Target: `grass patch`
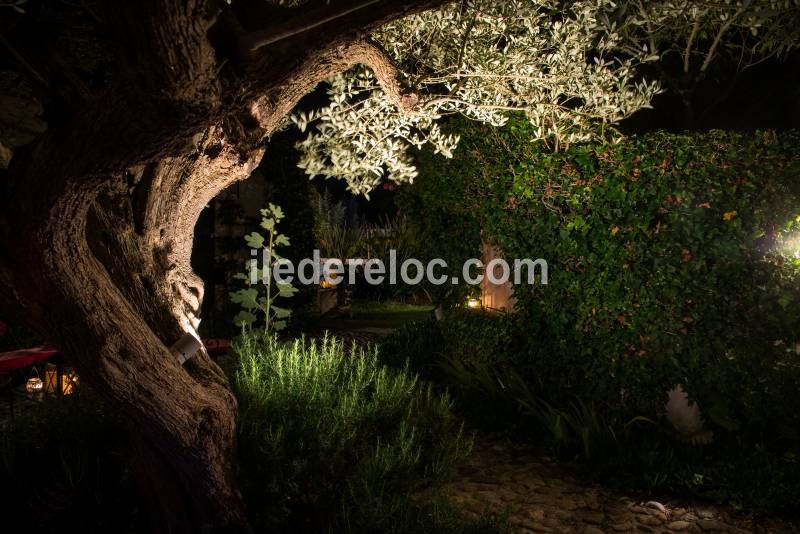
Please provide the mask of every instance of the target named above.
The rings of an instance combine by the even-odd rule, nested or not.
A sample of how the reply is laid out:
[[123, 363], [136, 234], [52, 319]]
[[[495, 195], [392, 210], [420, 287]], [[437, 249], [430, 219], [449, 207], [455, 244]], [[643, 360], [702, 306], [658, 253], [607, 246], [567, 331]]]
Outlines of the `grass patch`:
[[364, 328], [391, 328], [396, 329], [410, 323], [429, 319], [433, 313], [434, 307], [430, 305], [415, 305], [389, 301], [385, 302], [369, 301], [357, 301], [352, 304], [352, 312], [349, 317], [324, 317], [320, 319], [317, 325], [320, 329], [335, 330], [354, 330]]

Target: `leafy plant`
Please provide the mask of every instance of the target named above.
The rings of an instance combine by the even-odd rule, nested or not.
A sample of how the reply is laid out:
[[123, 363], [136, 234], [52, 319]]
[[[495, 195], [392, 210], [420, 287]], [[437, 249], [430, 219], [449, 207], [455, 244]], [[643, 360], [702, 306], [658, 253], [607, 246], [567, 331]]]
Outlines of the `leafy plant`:
[[450, 398], [438, 394], [410, 373], [393, 371], [379, 365], [376, 349], [357, 346], [346, 349], [341, 340], [329, 337], [318, 340], [298, 340], [288, 343], [247, 333], [235, 343], [231, 384], [239, 400], [239, 449], [242, 462], [241, 475], [255, 524], [290, 532], [353, 531], [394, 531], [390, 525], [407, 514], [412, 504], [409, 495], [450, 474], [456, 461], [469, 452], [469, 441], [450, 412]]
[[790, 224], [800, 212], [798, 183], [794, 178], [800, 170], [797, 132], [744, 134], [720, 132], [686, 135], [659, 133], [629, 139], [615, 145], [578, 145], [554, 154], [538, 143], [526, 120], [512, 120], [508, 127], [498, 131], [459, 122], [453, 124], [467, 150], [454, 158], [454, 169], [443, 170], [432, 154], [420, 154], [420, 179], [400, 192], [402, 203], [422, 227], [423, 235], [448, 237], [422, 240], [432, 244], [426, 256], [441, 250], [449, 264], [461, 265], [482, 240], [493, 244], [508, 258], [546, 258], [553, 273], [549, 285], [515, 293], [522, 335], [509, 336], [520, 365], [540, 373], [545, 384], [557, 384], [568, 394], [590, 386], [595, 403], [622, 406], [629, 417], [654, 412], [664, 405], [663, 392], [679, 382], [710, 411], [711, 423], [757, 436], [797, 419], [798, 409], [776, 411], [768, 406], [783, 404], [800, 377], [800, 362], [793, 348], [800, 323], [799, 262], [782, 250], [798, 231]]
[[7, 531], [18, 532], [29, 530], [45, 533], [62, 532], [67, 520], [70, 528], [88, 532], [109, 531], [132, 533], [142, 531], [142, 508], [144, 503], [140, 496], [129, 464], [130, 442], [125, 426], [116, 413], [84, 385], [76, 385], [72, 395], [59, 397], [45, 396], [42, 402], [16, 405], [16, 417], [0, 419], [0, 499], [3, 503], [3, 522]]
[[[455, 120], [450, 126], [461, 136], [463, 148], [446, 170], [427, 152], [420, 153], [418, 180], [400, 190], [400, 204], [420, 226], [430, 256], [441, 250], [450, 265], [463, 263], [483, 241], [494, 244], [506, 258], [546, 258], [551, 270], [550, 284], [516, 290], [516, 314], [505, 317], [451, 314], [432, 331], [418, 330], [426, 339], [412, 340], [413, 333], [399, 334], [407, 351], [403, 358], [449, 387], [460, 410], [475, 423], [511, 428], [543, 442], [562, 455], [616, 480], [701, 494], [753, 509], [789, 510], [796, 485], [785, 481], [770, 487], [770, 505], [751, 488], [766, 486], [767, 472], [783, 481], [798, 471], [800, 407], [796, 393], [800, 378], [800, 357], [796, 333], [800, 328], [799, 202], [800, 142], [797, 132], [671, 134], [661, 132], [630, 138], [613, 145], [575, 145], [557, 154], [542, 146], [526, 121], [512, 119], [506, 129], [494, 130]], [[674, 430], [661, 418], [670, 388], [679, 383], [701, 409], [715, 443], [702, 449], [674, 442]], [[763, 474], [749, 468], [758, 457]], [[524, 387], [509, 386], [518, 374]], [[509, 417], [486, 417], [494, 411]]]
[[265, 265], [259, 270], [257, 257], [248, 261], [247, 272], [238, 274], [234, 277], [244, 281], [249, 287], [230, 293], [231, 302], [241, 305], [242, 309], [234, 318], [234, 324], [251, 330], [261, 315], [264, 334], [284, 329], [291, 314], [289, 309], [276, 306], [273, 302], [278, 298], [290, 298], [298, 291], [289, 283], [273, 280], [274, 267], [284, 259], [277, 252], [278, 247], [290, 245], [289, 238], [278, 232], [277, 225], [285, 216], [280, 207], [270, 203], [267, 208], [261, 210], [261, 227], [266, 230], [266, 234], [254, 232], [244, 237], [249, 248], [254, 251], [264, 251]]

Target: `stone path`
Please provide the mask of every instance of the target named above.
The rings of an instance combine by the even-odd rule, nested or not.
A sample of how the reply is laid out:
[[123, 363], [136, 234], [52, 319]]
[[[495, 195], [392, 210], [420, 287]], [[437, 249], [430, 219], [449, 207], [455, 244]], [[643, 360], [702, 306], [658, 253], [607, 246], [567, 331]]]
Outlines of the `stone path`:
[[720, 507], [663, 501], [628, 498], [598, 486], [578, 481], [549, 461], [520, 446], [504, 445], [485, 441], [476, 443], [474, 453], [459, 470], [455, 480], [444, 489], [452, 501], [469, 516], [475, 517], [483, 513], [507, 513], [513, 532], [520, 534], [547, 532], [597, 534], [618, 532], [649, 533], [673, 533], [678, 532], [701, 533], [782, 533], [800, 532], [797, 525], [775, 520], [759, 521]]

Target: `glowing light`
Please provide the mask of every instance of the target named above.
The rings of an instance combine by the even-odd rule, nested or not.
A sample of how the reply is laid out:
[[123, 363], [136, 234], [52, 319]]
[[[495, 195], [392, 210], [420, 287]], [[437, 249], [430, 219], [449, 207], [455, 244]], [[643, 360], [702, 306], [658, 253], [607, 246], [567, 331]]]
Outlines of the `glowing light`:
[[77, 373], [71, 367], [60, 367], [54, 364], [47, 364], [44, 375], [44, 389], [45, 393], [52, 394], [71, 395], [74, 391], [74, 387], [79, 381]]
[[481, 303], [479, 299], [475, 298], [469, 298], [467, 301], [467, 307], [471, 309], [477, 309], [481, 307]]
[[36, 393], [41, 392], [44, 386], [42, 380], [38, 377], [32, 377], [27, 380], [26, 385], [26, 391], [29, 393]]
[[177, 358], [181, 365], [194, 356], [203, 346], [199, 336], [192, 330], [186, 333], [171, 346], [170, 349], [171, 353]]
[[70, 368], [65, 370], [64, 374], [62, 374], [62, 395], [71, 395], [74, 390], [74, 386], [79, 383], [79, 379], [77, 374]]
[[778, 237], [773, 248], [774, 252], [786, 258], [800, 259], [800, 234], [796, 231], [790, 231], [784, 233]]

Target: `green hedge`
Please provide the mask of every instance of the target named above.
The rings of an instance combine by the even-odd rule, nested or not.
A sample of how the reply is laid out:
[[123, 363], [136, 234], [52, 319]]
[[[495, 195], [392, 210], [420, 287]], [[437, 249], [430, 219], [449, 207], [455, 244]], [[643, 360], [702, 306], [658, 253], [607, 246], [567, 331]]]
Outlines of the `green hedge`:
[[538, 357], [554, 354], [598, 362], [595, 388], [616, 397], [622, 384], [629, 395], [681, 382], [706, 401], [704, 406], [719, 405], [719, 388], [731, 380], [742, 381], [736, 414], [729, 405], [716, 407], [720, 422], [732, 425], [762, 421], [769, 407], [791, 384], [764, 384], [762, 378], [797, 377], [798, 360], [792, 349], [800, 331], [800, 289], [796, 283], [800, 262], [768, 247], [772, 239], [793, 226], [800, 211], [800, 139], [796, 133], [760, 133], [749, 135], [720, 132], [687, 135], [655, 134], [630, 139], [613, 146], [577, 146], [556, 155], [541, 148], [524, 121], [516, 120], [500, 131], [464, 123], [455, 125], [464, 143], [453, 165], [446, 165], [427, 154], [421, 155], [421, 172], [413, 187], [404, 190], [401, 203], [430, 235], [448, 236], [430, 242], [429, 257], [442, 256], [455, 264], [471, 256], [482, 237], [500, 247], [509, 258], [546, 258], [550, 267], [550, 285], [518, 291], [519, 308]]
[[[496, 244], [508, 258], [543, 258], [549, 263], [549, 285], [519, 289], [516, 317], [479, 326], [462, 318], [446, 328], [463, 347], [460, 359], [511, 369], [525, 380], [541, 399], [566, 409], [577, 399], [619, 422], [637, 416], [657, 417], [663, 410], [668, 388], [679, 383], [698, 401], [719, 443], [747, 450], [762, 450], [795, 466], [800, 442], [800, 359], [794, 347], [800, 336], [800, 260], [795, 258], [800, 206], [800, 135], [796, 132], [653, 134], [630, 138], [615, 145], [577, 145], [555, 155], [533, 140], [533, 134], [524, 120], [513, 119], [507, 127], [497, 130], [466, 122], [451, 123], [463, 142], [452, 164], [443, 165], [438, 155], [420, 153], [420, 175], [412, 186], [401, 189], [399, 205], [429, 234], [427, 257], [443, 257], [453, 266], [474, 255], [482, 239]], [[505, 339], [495, 343], [499, 331]]]

